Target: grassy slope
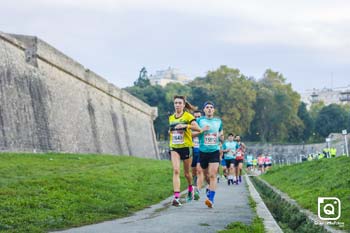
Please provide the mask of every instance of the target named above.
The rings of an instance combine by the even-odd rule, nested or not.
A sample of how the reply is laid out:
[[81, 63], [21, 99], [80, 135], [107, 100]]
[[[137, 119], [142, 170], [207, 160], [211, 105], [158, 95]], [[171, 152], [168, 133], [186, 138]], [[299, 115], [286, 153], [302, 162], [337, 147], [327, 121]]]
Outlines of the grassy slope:
[[276, 167], [260, 177], [265, 180], [282, 191], [288, 194], [292, 198], [296, 200], [302, 207], [310, 210], [317, 215], [317, 201], [318, 197], [338, 197], [341, 202], [341, 218], [337, 221], [345, 223], [345, 229], [350, 230], [350, 158], [346, 157], [339, 157], [331, 159], [325, 159], [316, 161], [306, 162], [290, 166], [285, 166], [280, 168]]
[[126, 216], [137, 210], [147, 207], [164, 199], [172, 194], [172, 171], [170, 162], [121, 156], [95, 155], [53, 154], [15, 154], [1, 153], [0, 158], [0, 229], [9, 232], [42, 232], [48, 230], [59, 229], [91, 223]]

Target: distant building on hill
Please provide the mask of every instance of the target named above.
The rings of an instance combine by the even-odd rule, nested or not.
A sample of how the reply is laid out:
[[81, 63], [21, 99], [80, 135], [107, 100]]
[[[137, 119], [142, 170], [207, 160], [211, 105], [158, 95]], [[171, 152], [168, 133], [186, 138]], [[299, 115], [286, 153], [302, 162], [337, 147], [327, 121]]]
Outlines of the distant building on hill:
[[303, 93], [301, 93], [301, 99], [305, 104], [306, 102], [308, 109], [313, 103], [317, 103], [322, 101], [325, 105], [336, 104], [341, 104], [350, 103], [350, 85], [346, 86], [347, 87], [329, 88], [317, 89], [307, 90]]
[[178, 83], [185, 84], [191, 81], [187, 76], [183, 74], [177, 69], [169, 67], [168, 69], [164, 70], [156, 71], [156, 74], [149, 77], [152, 86], [153, 85], [158, 85], [165, 86], [169, 83]]

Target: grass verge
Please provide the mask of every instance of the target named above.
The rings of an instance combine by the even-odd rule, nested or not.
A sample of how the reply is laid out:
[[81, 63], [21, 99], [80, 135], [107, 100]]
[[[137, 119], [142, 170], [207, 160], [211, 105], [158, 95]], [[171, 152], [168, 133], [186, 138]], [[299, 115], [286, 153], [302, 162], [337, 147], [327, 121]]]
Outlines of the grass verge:
[[257, 189], [261, 197], [276, 221], [279, 225], [283, 232], [288, 233], [294, 233], [292, 232], [301, 233], [327, 233], [321, 226], [317, 226], [307, 218], [304, 214], [300, 212], [298, 208], [293, 205], [291, 205], [272, 190], [261, 181], [254, 177], [253, 176], [252, 181], [256, 189]]
[[336, 158], [310, 161], [290, 166], [277, 167], [270, 170], [265, 174], [260, 177], [283, 192], [287, 193], [291, 198], [297, 201], [300, 206], [311, 211], [316, 215], [318, 211], [318, 197], [337, 197], [341, 202], [341, 217], [336, 221], [345, 223], [343, 227], [336, 227], [339, 229], [350, 231], [350, 158], [341, 156]]
[[44, 232], [49, 230], [62, 229], [94, 223], [116, 218], [127, 216], [136, 211], [156, 203], [172, 195], [172, 171], [171, 162], [125, 156], [58, 154], [32, 154], [0, 153], [0, 232]]
[[253, 220], [251, 225], [247, 225], [241, 222], [235, 222], [231, 223], [226, 227], [227, 229], [218, 232], [221, 233], [263, 233], [265, 232], [264, 228], [263, 221], [262, 219], [256, 216]]

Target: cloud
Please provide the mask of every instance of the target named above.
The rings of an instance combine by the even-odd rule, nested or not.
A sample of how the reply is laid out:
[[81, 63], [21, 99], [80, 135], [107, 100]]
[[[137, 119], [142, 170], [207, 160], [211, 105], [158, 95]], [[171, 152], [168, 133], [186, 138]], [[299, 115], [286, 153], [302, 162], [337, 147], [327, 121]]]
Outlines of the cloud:
[[278, 8], [274, 11], [271, 9], [265, 11], [256, 6], [251, 9], [243, 8], [237, 19], [240, 23], [242, 27], [234, 27], [233, 29], [224, 31], [217, 39], [229, 44], [254, 45], [267, 45], [290, 46], [298, 48], [303, 48], [309, 50], [327, 52], [343, 56], [343, 61], [347, 60], [350, 50], [350, 30], [347, 29], [350, 22], [350, 16], [345, 9], [350, 9], [350, 4], [348, 8], [342, 6], [329, 8], [327, 6], [299, 8], [295, 11], [293, 8], [284, 7]]
[[[349, 73], [344, 67], [349, 64], [350, 48], [350, 30], [348, 30], [350, 23], [350, 2], [338, 0], [308, 0], [281, 1], [269, 0], [241, 0], [237, 1], [227, 0], [179, 0], [175, 1], [153, 0], [32, 0], [23, 1], [17, 0], [9, 0], [1, 3], [0, 16], [12, 19], [0, 22], [0, 30], [5, 32], [34, 35], [39, 37], [89, 68], [107, 78], [114, 77], [118, 85], [124, 86], [132, 83], [137, 75], [139, 68], [146, 65], [150, 72], [172, 66], [178, 67], [185, 73], [190, 73], [193, 77], [224, 64], [241, 69], [248, 74], [264, 73], [264, 68], [277, 68], [281, 73], [292, 74], [296, 67], [300, 67], [296, 79], [300, 78], [302, 73], [310, 74], [321, 66], [335, 72]], [[294, 75], [289, 75], [292, 81]]]
[[[118, 19], [131, 12], [149, 12], [150, 15], [140, 14], [140, 19], [135, 13], [135, 24], [147, 22], [147, 18], [142, 17], [152, 17], [153, 12], [170, 12], [173, 17], [175, 13], [196, 18], [206, 18], [209, 25], [211, 20], [216, 21], [220, 20], [222, 31], [216, 31], [216, 39], [228, 43], [251, 44], [262, 44], [267, 43], [325, 50], [335, 50], [340, 53], [349, 53], [350, 45], [348, 25], [350, 24], [350, 15], [348, 11], [350, 7], [350, 2], [336, 0], [331, 2], [323, 0], [317, 1], [309, 1], [297, 0], [293, 1], [253, 0], [238, 1], [226, 0], [215, 1], [209, 0], [180, 0], [174, 1], [152, 0], [73, 0], [35, 0], [22, 2], [14, 0], [7, 3], [17, 9], [43, 9], [49, 12], [55, 9], [62, 12], [68, 8], [70, 12], [75, 11], [78, 18], [81, 12], [89, 13], [94, 20], [96, 15], [107, 14], [111, 24], [119, 29], [129, 31]], [[85, 20], [93, 26], [94, 22], [85, 15]], [[63, 22], [65, 17], [61, 15]], [[230, 28], [230, 24], [236, 27]], [[160, 17], [160, 21], [165, 20]]]

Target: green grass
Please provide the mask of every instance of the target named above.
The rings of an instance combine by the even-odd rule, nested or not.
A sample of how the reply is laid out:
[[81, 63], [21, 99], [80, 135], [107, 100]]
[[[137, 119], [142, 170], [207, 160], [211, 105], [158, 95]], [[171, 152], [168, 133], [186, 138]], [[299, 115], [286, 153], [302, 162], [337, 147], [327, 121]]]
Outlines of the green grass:
[[336, 197], [340, 199], [341, 203], [341, 218], [337, 221], [345, 224], [343, 229], [350, 230], [350, 157], [337, 157], [337, 158], [317, 160], [289, 166], [278, 167], [274, 168], [260, 177], [268, 182], [282, 191], [286, 193], [300, 204], [303, 208], [311, 210], [317, 217], [318, 205], [318, 197]]
[[326, 233], [325, 229], [318, 225], [316, 225], [311, 221], [294, 205], [292, 205], [283, 199], [282, 199], [280, 195], [276, 193], [268, 186], [259, 179], [255, 177], [252, 177], [252, 181], [255, 187], [259, 193], [261, 197], [276, 221], [284, 232], [287, 233]]
[[96, 155], [52, 154], [26, 154], [0, 153], [0, 231], [9, 232], [44, 232], [50, 230], [67, 228], [127, 216], [136, 211], [156, 203], [172, 195], [172, 171], [171, 162], [122, 156]]
[[256, 216], [253, 220], [251, 224], [252, 225], [247, 225], [241, 222], [235, 222], [231, 223], [227, 226], [225, 230], [222, 230], [218, 232], [221, 233], [263, 233], [265, 232], [262, 218], [260, 218]]
[[255, 211], [256, 211], [256, 203], [252, 197], [251, 196], [250, 194], [248, 197], [249, 206]]

